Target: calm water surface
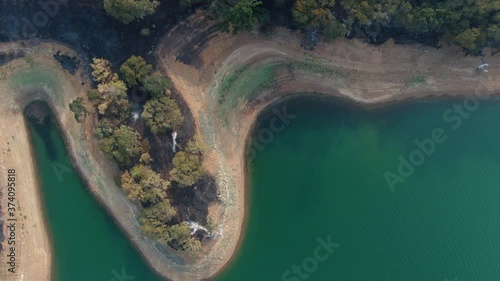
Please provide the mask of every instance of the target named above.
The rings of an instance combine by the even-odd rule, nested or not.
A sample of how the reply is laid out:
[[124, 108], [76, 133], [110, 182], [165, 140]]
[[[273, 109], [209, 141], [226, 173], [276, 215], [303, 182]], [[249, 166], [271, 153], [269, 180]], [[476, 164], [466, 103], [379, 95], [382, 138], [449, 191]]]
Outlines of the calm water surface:
[[[250, 208], [247, 229], [240, 251], [227, 270], [215, 280], [222, 281], [316, 280], [321, 281], [479, 281], [500, 280], [500, 101], [481, 101], [477, 110], [453, 112], [453, 104], [462, 104], [462, 100], [416, 103], [369, 111], [329, 102], [300, 98], [287, 103], [288, 112], [297, 116], [263, 148], [250, 163]], [[75, 173], [64, 174], [61, 182], [55, 175], [52, 162], [65, 162], [66, 151], [55, 127], [47, 124], [42, 128], [31, 123], [30, 127], [55, 254], [55, 280], [113, 280], [113, 270], [119, 272], [123, 268], [138, 280], [158, 280], [84, 187]], [[271, 115], [261, 118], [256, 134], [269, 126]], [[391, 188], [385, 176], [390, 172], [395, 183]], [[440, 140], [432, 147], [426, 139], [433, 138]], [[398, 166], [407, 161], [406, 165], [399, 174]], [[426, 143], [425, 150], [418, 147]]]

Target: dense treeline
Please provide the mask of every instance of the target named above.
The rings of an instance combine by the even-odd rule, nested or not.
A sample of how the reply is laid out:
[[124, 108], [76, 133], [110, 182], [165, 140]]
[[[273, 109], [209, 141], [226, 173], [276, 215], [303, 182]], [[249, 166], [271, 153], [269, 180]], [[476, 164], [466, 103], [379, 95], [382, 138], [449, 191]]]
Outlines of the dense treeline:
[[[382, 42], [391, 37], [397, 37], [435, 44], [440, 40], [458, 44], [470, 52], [478, 52], [485, 46], [500, 47], [500, 0], [445, 0], [441, 1], [427, 0], [338, 0], [290, 0], [283, 3], [283, 0], [273, 0], [281, 7], [291, 6], [290, 13], [293, 25], [306, 31], [310, 37], [320, 33], [324, 40], [331, 40], [343, 36], [360, 36], [373, 43]], [[215, 17], [220, 18], [229, 25], [237, 32], [242, 29], [242, 18], [253, 24], [257, 19], [264, 19], [260, 24], [267, 24], [267, 16], [262, 16], [263, 11], [258, 9], [263, 5], [255, 5], [253, 14], [246, 9], [244, 14], [238, 11], [237, 6], [248, 2], [256, 3], [254, 0], [215, 0], [211, 5], [211, 11], [215, 9], [219, 13], [211, 12]], [[233, 5], [218, 5], [222, 2]], [[241, 16], [227, 16], [235, 13]], [[235, 17], [239, 22], [234, 21]]]
[[[197, 237], [192, 235], [189, 225], [176, 217], [175, 198], [169, 198], [168, 191], [172, 186], [171, 182], [175, 182], [176, 188], [192, 188], [205, 174], [201, 164], [201, 151], [194, 139], [186, 142], [185, 147], [171, 159], [172, 167], [171, 171], [154, 170], [152, 166], [154, 160], [148, 140], [144, 135], [147, 129], [152, 134], [166, 142], [169, 135], [184, 124], [184, 118], [178, 104], [171, 96], [171, 80], [159, 72], [153, 72], [153, 67], [140, 56], [132, 56], [121, 65], [119, 74], [114, 71], [110, 61], [94, 58], [91, 66], [96, 88], [87, 92], [87, 98], [93, 110], [86, 107], [84, 99], [80, 97], [71, 102], [69, 106], [78, 122], [82, 122], [87, 115], [96, 112], [99, 121], [96, 130], [96, 136], [99, 140], [101, 150], [118, 164], [122, 171], [118, 181], [129, 199], [141, 208], [139, 223], [145, 235], [178, 250], [194, 253], [201, 249], [201, 242]], [[138, 88], [145, 92], [147, 98], [142, 104], [142, 113], [140, 118], [131, 112], [131, 104], [141, 105], [129, 98], [131, 91]], [[146, 130], [136, 130], [144, 124]], [[168, 178], [161, 176], [168, 173]]]
[[[279, 23], [304, 30], [309, 43], [306, 45], [313, 46], [321, 38], [327, 41], [343, 36], [352, 37], [360, 37], [372, 43], [381, 43], [392, 37], [406, 41], [414, 41], [436, 45], [442, 40], [459, 45], [471, 53], [479, 53], [483, 47], [488, 46], [496, 48], [500, 47], [500, 1], [496, 0], [339, 0], [274, 0], [270, 1], [250, 0], [179, 0], [179, 5], [186, 8], [201, 7], [208, 8], [213, 17], [220, 20], [222, 29], [229, 32], [237, 33], [243, 30], [250, 30], [258, 26], [266, 28], [275, 18], [272, 14], [287, 15], [289, 21], [280, 21]], [[119, 0], [104, 0], [105, 8], [108, 13], [126, 23], [135, 18], [140, 18], [152, 13], [159, 4], [158, 0], [139, 0], [135, 1]]]

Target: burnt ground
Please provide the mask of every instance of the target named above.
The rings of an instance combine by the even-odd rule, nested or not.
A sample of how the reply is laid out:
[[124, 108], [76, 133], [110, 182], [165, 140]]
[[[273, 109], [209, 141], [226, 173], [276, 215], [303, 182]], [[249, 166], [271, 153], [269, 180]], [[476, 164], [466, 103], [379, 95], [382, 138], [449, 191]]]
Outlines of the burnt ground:
[[9, 62], [15, 59], [17, 59], [25, 56], [25, 53], [21, 51], [12, 51], [14, 52], [6, 53], [0, 53], [0, 66]]
[[207, 225], [207, 217], [209, 204], [217, 200], [217, 196], [215, 179], [209, 176], [205, 176], [197, 182], [193, 187], [187, 187], [181, 188], [174, 182], [172, 182], [172, 186], [168, 192], [170, 198], [175, 198], [175, 205], [177, 212], [177, 219], [179, 222], [188, 220], [195, 221], [202, 225]]
[[[10, 41], [33, 38], [53, 40], [64, 43], [79, 53], [85, 54], [89, 57], [103, 57], [111, 61], [115, 66], [120, 64], [131, 55], [141, 55], [148, 61], [153, 62], [152, 51], [159, 40], [166, 32], [172, 26], [188, 14], [178, 6], [178, 0], [162, 0], [155, 14], [146, 17], [142, 20], [136, 20], [126, 25], [107, 15], [103, 8], [103, 0], [24, 0], [18, 1], [0, 0], [0, 42]], [[149, 36], [140, 35], [143, 28], [149, 28], [150, 32]], [[51, 6], [45, 6], [39, 3], [57, 3]]]

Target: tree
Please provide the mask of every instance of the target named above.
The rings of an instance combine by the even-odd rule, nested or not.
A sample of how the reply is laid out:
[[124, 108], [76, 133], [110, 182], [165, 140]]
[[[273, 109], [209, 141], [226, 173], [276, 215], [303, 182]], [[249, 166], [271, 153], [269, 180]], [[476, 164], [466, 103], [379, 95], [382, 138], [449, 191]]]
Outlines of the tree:
[[232, 31], [232, 34], [237, 34], [241, 31], [246, 30], [252, 30], [255, 25], [264, 14], [264, 10], [260, 9], [261, 1], [255, 0], [215, 0], [210, 7], [211, 14], [216, 18], [222, 20], [221, 29], [226, 32]]
[[166, 244], [171, 240], [171, 238], [167, 224], [176, 214], [175, 209], [171, 205], [168, 199], [164, 199], [164, 200], [160, 202], [149, 207], [142, 209], [139, 220], [142, 230], [146, 236], [156, 240], [161, 243]]
[[477, 49], [477, 45], [480, 38], [481, 33], [479, 28], [472, 28], [463, 32], [456, 36], [455, 41], [460, 45], [469, 51], [473, 51]]
[[442, 33], [445, 27], [445, 23], [451, 21], [452, 14], [447, 10], [442, 8], [430, 7], [417, 7], [403, 17], [403, 23], [406, 28], [410, 31], [416, 33], [427, 33], [431, 32], [438, 33]]
[[145, 61], [142, 57], [138, 56], [132, 56], [124, 62], [120, 67], [120, 71], [122, 74], [125, 81], [129, 87], [137, 86], [144, 78], [150, 74], [152, 70], [152, 66]]
[[151, 99], [146, 102], [142, 115], [142, 117], [147, 125], [151, 130], [154, 134], [166, 132], [168, 130], [179, 126], [183, 124], [184, 119], [180, 110], [175, 100], [169, 97], [165, 96], [164, 97]]
[[158, 72], [156, 72], [144, 78], [143, 83], [144, 89], [149, 93], [155, 98], [161, 97], [165, 95], [165, 90], [167, 90], [171, 85], [171, 81]]
[[121, 125], [118, 129], [114, 130], [111, 135], [102, 139], [100, 146], [103, 151], [110, 157], [116, 160], [119, 165], [123, 167], [126, 166], [130, 166], [132, 159], [139, 156], [142, 150], [140, 139], [140, 135], [132, 128], [125, 125]]
[[117, 80], [106, 83], [98, 85], [98, 91], [102, 96], [98, 99], [94, 98], [94, 100], [97, 104], [98, 113], [109, 117], [113, 117], [118, 118], [119, 122], [123, 122], [129, 115], [130, 106], [127, 97], [126, 93], [127, 89], [124, 82], [121, 80]]
[[294, 5], [292, 9], [292, 17], [299, 27], [323, 27], [330, 23], [334, 18], [331, 10], [335, 4], [335, 0], [297, 0]]
[[333, 20], [327, 24], [326, 25], [323, 30], [323, 37], [325, 41], [332, 41], [339, 37], [341, 37], [345, 36], [346, 32], [346, 28], [336, 20]]
[[188, 222], [182, 222], [182, 223], [170, 226], [168, 229], [169, 235], [170, 240], [168, 244], [173, 248], [177, 250], [184, 251], [193, 254], [199, 252], [201, 249], [201, 242], [192, 236], [189, 226]]
[[87, 94], [89, 100], [98, 111], [100, 115], [104, 115], [110, 117], [116, 117], [121, 122], [127, 118], [129, 113], [129, 104], [126, 93], [127, 93], [127, 88], [124, 82], [118, 79], [118, 76], [111, 70], [111, 65], [108, 60], [94, 58], [91, 66], [93, 70], [92, 74], [95, 81], [99, 83], [96, 90], [92, 88]]
[[118, 80], [118, 77], [115, 72], [114, 74], [111, 68], [111, 64], [108, 60], [96, 58], [93, 58], [93, 62], [91, 64], [92, 70], [93, 68], [92, 75], [95, 81], [101, 83], [108, 83], [112, 81]]
[[69, 104], [70, 111], [71, 110], [74, 114], [75, 120], [79, 123], [81, 123], [82, 119], [81, 121], [82, 116], [86, 116], [87, 112], [86, 108], [85, 107], [83, 104], [83, 99], [82, 97], [78, 97]]
[[152, 164], [150, 163], [154, 161], [153, 160], [149, 153], [146, 152], [146, 153], [141, 154], [140, 160], [139, 160], [141, 164], [147, 165]]
[[197, 146], [192, 142], [189, 142], [185, 151], [181, 151], [176, 154], [173, 159], [173, 168], [170, 173], [171, 179], [179, 184], [180, 187], [185, 187], [194, 185], [205, 173], [202, 166], [201, 162], [199, 149], [193, 149]]
[[162, 223], [167, 223], [176, 215], [176, 211], [171, 205], [169, 200], [167, 199], [162, 200], [162, 201], [147, 208], [144, 208], [141, 212], [141, 219], [149, 219], [149, 220], [153, 219], [158, 221]]
[[202, 248], [201, 242], [197, 239], [192, 237], [191, 238], [187, 240], [185, 244], [183, 246], [183, 250], [188, 253], [193, 254], [198, 253]]
[[142, 164], [140, 164], [133, 167], [130, 172], [127, 171], [122, 174], [121, 181], [121, 186], [126, 192], [129, 199], [133, 200], [137, 200], [144, 204], [156, 204], [166, 199], [166, 191], [170, 185], [170, 182], [164, 180], [155, 172], [148, 167]]
[[147, 15], [153, 14], [158, 6], [160, 1], [154, 0], [104, 0], [104, 8], [109, 15], [116, 18], [125, 24], [129, 23], [133, 20], [138, 18], [142, 18]]
[[167, 225], [155, 219], [147, 218], [142, 218], [140, 219], [141, 229], [145, 236], [155, 240], [165, 245], [171, 240]]
[[493, 43], [500, 43], [500, 24], [495, 24], [497, 25], [492, 25], [488, 27], [487, 31], [488, 39], [493, 41]]

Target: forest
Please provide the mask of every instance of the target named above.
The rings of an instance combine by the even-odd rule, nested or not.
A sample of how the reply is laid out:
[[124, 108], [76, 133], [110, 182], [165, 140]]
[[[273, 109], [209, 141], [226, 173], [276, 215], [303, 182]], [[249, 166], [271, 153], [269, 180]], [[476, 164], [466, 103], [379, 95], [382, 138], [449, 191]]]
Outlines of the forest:
[[[214, 19], [218, 19], [222, 30], [236, 34], [242, 31], [257, 28], [267, 32], [272, 26], [281, 25], [302, 30], [304, 34], [304, 47], [312, 48], [322, 40], [331, 41], [339, 37], [360, 38], [370, 43], [379, 44], [391, 38], [401, 43], [416, 42], [437, 46], [444, 42], [461, 46], [469, 53], [480, 54], [484, 47], [492, 47], [496, 49], [500, 46], [500, 1], [492, 0], [340, 0], [273, 0], [269, 1], [249, 0], [180, 0], [179, 5], [187, 9], [203, 8], [208, 10]], [[112, 16], [126, 24], [137, 18], [141, 18], [153, 13], [161, 3], [156, 0], [139, 0], [135, 1], [119, 0], [104, 0], [104, 8]]]

